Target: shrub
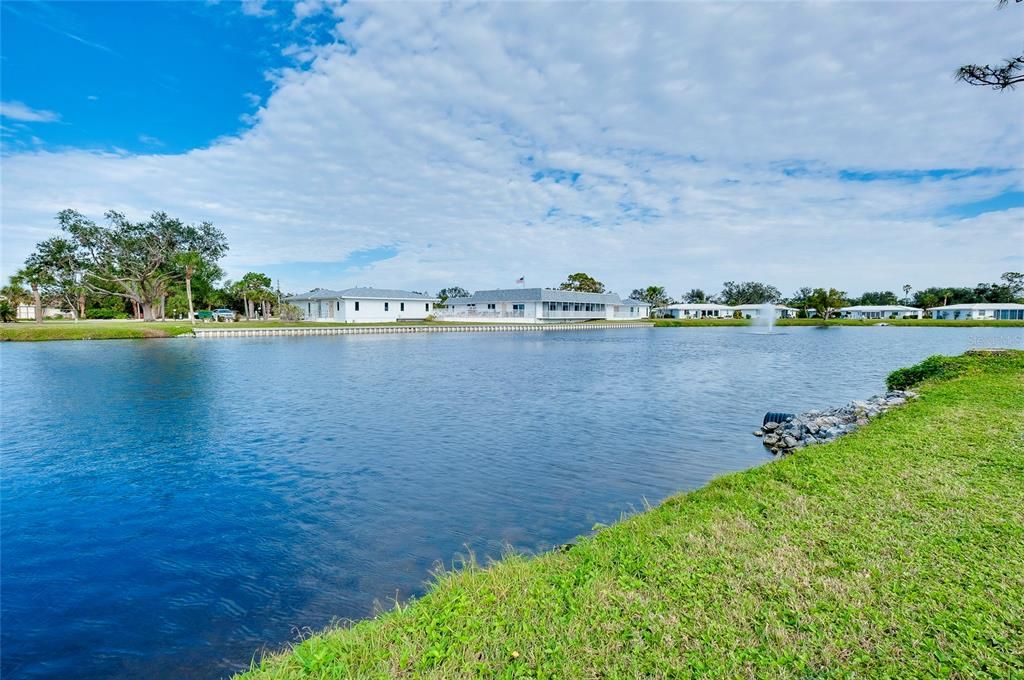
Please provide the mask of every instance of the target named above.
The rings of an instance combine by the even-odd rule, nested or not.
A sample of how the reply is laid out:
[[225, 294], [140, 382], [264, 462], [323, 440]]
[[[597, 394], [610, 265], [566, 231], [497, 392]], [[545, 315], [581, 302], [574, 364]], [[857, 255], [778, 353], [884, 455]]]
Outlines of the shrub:
[[0, 322], [5, 323], [10, 323], [16, 321], [16, 309], [10, 302], [4, 299], [5, 300], [0, 300]]
[[86, 318], [93, 319], [127, 319], [129, 315], [121, 309], [111, 308], [95, 308], [86, 310]]
[[277, 306], [277, 314], [280, 321], [298, 321], [302, 319], [302, 312], [298, 306], [285, 303]]
[[915, 386], [928, 379], [949, 379], [960, 375], [964, 369], [964, 362], [962, 357], [950, 357], [939, 355], [934, 355], [915, 365], [897, 370], [889, 374], [886, 380], [887, 388], [891, 390], [902, 390]]

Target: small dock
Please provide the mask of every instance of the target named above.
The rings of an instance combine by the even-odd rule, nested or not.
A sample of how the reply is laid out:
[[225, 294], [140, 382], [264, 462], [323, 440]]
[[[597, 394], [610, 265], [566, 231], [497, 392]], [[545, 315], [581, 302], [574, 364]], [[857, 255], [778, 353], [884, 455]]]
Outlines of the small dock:
[[593, 330], [630, 328], [651, 328], [654, 324], [647, 322], [596, 322], [592, 323], [563, 323], [541, 324], [516, 323], [472, 324], [435, 324], [413, 325], [329, 326], [319, 327], [313, 326], [272, 328], [214, 328], [210, 329], [198, 328], [193, 331], [193, 336], [199, 338], [228, 338], [251, 337], [292, 336], [312, 336], [421, 333], [460, 333]]

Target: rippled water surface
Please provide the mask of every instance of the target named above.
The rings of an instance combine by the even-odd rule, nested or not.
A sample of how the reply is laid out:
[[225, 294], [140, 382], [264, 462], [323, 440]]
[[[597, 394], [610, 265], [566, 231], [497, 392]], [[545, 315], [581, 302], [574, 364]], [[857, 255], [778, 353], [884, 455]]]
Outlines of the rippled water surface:
[[716, 475], [760, 464], [770, 458], [750, 433], [766, 410], [795, 410], [834, 405], [880, 392], [886, 372], [936, 353], [956, 354], [972, 346], [1021, 346], [1024, 332], [1012, 328], [882, 328], [787, 328], [768, 336], [743, 328], [643, 329], [575, 332], [31, 343], [0, 345], [0, 402], [2, 410], [2, 670], [3, 677], [77, 677], [218, 678], [245, 667], [262, 646], [277, 648], [303, 629], [372, 614], [375, 604], [421, 592], [432, 566], [470, 548], [480, 555], [498, 555], [505, 546], [540, 551], [674, 492], [700, 486]]

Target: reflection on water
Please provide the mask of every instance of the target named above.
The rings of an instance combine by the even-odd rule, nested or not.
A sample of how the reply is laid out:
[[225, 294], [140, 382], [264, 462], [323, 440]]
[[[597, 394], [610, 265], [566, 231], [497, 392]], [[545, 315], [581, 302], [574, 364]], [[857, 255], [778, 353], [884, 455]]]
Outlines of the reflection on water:
[[2, 670], [4, 677], [220, 677], [245, 666], [262, 645], [278, 647], [301, 628], [372, 614], [374, 604], [421, 592], [431, 566], [471, 547], [479, 555], [498, 555], [506, 544], [529, 552], [545, 549], [679, 490], [695, 488], [721, 473], [763, 463], [768, 456], [750, 432], [766, 410], [796, 411], [840, 403], [879, 392], [886, 372], [934, 353], [957, 353], [971, 346], [1022, 346], [1020, 329], [789, 328], [764, 336], [743, 328], [646, 329], [558, 333], [425, 335], [11, 344], [0, 347], [0, 403], [2, 407]]

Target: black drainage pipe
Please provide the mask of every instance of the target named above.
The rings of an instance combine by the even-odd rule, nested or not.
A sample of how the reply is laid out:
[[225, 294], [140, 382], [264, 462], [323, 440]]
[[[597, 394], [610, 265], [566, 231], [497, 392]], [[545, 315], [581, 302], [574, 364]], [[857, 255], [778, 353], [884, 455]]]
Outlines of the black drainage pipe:
[[773, 412], [767, 412], [764, 417], [762, 424], [762, 426], [770, 422], [781, 424], [794, 417], [795, 417], [793, 413]]

